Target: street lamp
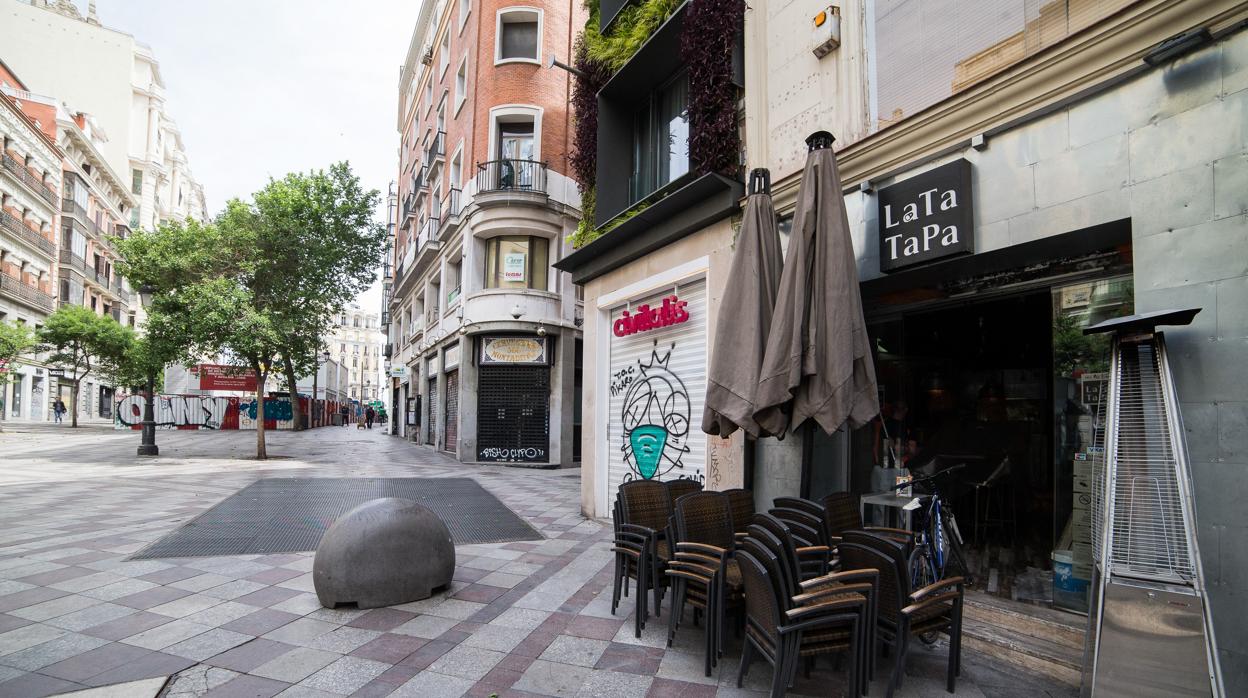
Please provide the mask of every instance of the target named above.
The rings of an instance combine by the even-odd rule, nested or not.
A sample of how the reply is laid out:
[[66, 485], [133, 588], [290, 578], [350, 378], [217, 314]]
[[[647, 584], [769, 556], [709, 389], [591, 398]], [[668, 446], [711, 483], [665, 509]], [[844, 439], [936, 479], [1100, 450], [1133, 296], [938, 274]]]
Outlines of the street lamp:
[[[144, 419], [142, 423], [142, 429], [141, 442], [137, 449], [137, 456], [159, 456], [159, 450], [155, 442], [154, 399], [155, 377], [149, 364], [147, 379], [147, 391], [144, 409]], [[139, 290], [141, 304], [145, 307], [151, 306], [154, 289], [149, 285], [142, 285]]]
[[[313, 390], [311, 407], [313, 416], [309, 418], [310, 424], [310, 428], [315, 428], [316, 426], [314, 417], [317, 411], [318, 380], [320, 367], [331, 360], [331, 353], [327, 350], [321, 353], [317, 359], [313, 379]], [[322, 409], [320, 416], [324, 422], [324, 414]]]

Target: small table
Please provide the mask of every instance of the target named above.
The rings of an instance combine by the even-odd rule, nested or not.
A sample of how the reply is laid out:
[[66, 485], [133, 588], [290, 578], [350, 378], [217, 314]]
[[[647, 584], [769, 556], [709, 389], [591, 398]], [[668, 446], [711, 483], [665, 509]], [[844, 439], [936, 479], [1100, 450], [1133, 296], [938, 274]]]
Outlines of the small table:
[[897, 527], [907, 530], [911, 530], [911, 511], [903, 508], [916, 499], [922, 501], [931, 495], [920, 494], [909, 496], [903, 496], [891, 491], [863, 494], [860, 498], [860, 516], [865, 524], [865, 506], [870, 505], [876, 505], [898, 510], [902, 525]]

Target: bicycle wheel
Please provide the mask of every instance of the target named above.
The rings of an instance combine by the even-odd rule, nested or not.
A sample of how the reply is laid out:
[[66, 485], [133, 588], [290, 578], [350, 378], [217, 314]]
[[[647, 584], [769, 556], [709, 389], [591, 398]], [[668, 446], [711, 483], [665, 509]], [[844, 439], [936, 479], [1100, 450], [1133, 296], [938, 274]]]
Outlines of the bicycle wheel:
[[[922, 540], [916, 544], [916, 548], [910, 559], [911, 588], [916, 591], [929, 585], [937, 580], [937, 570], [934, 559], [932, 557], [928, 541]], [[938, 638], [937, 632], [919, 634], [920, 641], [927, 645], [935, 643]]]

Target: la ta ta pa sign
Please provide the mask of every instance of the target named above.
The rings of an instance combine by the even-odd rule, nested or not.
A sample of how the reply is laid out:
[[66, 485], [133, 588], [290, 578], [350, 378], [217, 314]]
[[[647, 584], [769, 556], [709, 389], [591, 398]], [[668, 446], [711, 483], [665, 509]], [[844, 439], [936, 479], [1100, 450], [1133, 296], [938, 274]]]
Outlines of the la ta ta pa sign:
[[661, 305], [653, 307], [649, 304], [644, 304], [639, 306], [631, 312], [625, 309], [622, 314], [613, 324], [613, 334], [618, 337], [623, 337], [644, 331], [666, 327], [686, 322], [689, 318], [689, 313], [686, 309], [687, 301], [680, 300], [675, 294], [662, 299]]
[[947, 257], [973, 252], [974, 239], [971, 170], [971, 162], [959, 159], [880, 190], [878, 198], [880, 266], [882, 272], [889, 272]]

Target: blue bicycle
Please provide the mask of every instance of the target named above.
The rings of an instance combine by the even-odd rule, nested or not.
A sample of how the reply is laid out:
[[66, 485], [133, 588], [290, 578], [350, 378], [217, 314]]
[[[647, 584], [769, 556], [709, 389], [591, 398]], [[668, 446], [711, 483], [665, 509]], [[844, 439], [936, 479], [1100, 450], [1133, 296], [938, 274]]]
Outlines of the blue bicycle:
[[909, 485], [923, 485], [931, 491], [925, 501], [918, 497], [912, 504], [919, 511], [914, 526], [914, 546], [910, 559], [912, 589], [920, 589], [949, 576], [962, 575], [968, 584], [973, 584], [974, 580], [962, 549], [963, 541], [954, 513], [939, 491], [938, 481], [963, 468], [966, 464], [958, 464], [927, 476], [916, 478], [907, 483], [896, 485], [891, 489], [900, 489]]

